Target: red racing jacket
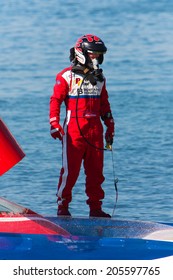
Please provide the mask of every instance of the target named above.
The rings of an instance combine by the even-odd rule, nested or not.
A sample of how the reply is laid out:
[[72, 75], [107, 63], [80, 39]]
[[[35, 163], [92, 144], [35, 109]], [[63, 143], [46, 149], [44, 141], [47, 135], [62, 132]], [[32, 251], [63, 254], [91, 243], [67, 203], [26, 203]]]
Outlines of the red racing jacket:
[[111, 112], [110, 105], [108, 98], [108, 94], [106, 88], [106, 84], [105, 77], [102, 82], [98, 81], [96, 85], [92, 85], [90, 81], [84, 78], [84, 74], [80, 74], [72, 72], [72, 66], [66, 68], [56, 75], [56, 82], [54, 86], [53, 93], [50, 99], [50, 123], [54, 121], [60, 123], [60, 108], [63, 101], [66, 106], [66, 110], [68, 113], [70, 112], [71, 117], [75, 117], [76, 115], [81, 118], [82, 117], [86, 118], [97, 117], [103, 117], [109, 112]]

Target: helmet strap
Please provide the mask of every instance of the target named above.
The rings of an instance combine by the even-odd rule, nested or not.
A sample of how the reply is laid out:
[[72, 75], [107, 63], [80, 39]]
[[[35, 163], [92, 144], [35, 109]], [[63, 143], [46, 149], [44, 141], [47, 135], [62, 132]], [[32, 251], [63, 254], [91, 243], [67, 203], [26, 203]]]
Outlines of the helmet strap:
[[72, 68], [72, 72], [82, 74], [86, 74], [91, 70], [89, 68], [85, 67], [86, 66], [79, 64], [75, 64], [77, 65], [73, 65]]

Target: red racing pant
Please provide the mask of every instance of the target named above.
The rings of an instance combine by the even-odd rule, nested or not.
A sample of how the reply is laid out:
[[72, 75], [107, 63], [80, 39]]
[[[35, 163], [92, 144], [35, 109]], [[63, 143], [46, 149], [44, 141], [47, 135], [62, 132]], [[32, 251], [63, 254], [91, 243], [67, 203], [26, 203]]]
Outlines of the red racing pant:
[[60, 174], [60, 180], [59, 178], [57, 197], [58, 205], [68, 206], [72, 199], [72, 190], [78, 178], [82, 162], [84, 167], [86, 178], [85, 186], [86, 186], [85, 192], [88, 197], [87, 202], [91, 210], [101, 209], [102, 201], [104, 197], [104, 192], [101, 186], [104, 180], [103, 171], [103, 129], [102, 124], [99, 117], [88, 118], [80, 117], [78, 119], [78, 123], [76, 117], [71, 117], [70, 120], [66, 119], [64, 126], [65, 135], [63, 137], [63, 142], [62, 157], [63, 165]]

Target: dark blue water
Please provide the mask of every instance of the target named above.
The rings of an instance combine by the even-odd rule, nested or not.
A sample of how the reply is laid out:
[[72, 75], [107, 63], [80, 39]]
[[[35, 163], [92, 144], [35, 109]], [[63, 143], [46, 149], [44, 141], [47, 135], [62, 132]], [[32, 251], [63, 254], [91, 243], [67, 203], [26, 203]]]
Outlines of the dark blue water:
[[[113, 112], [116, 123], [116, 135], [113, 147], [113, 154], [115, 169], [115, 177], [119, 178], [119, 197], [115, 215], [116, 219], [134, 219], [156, 221], [172, 222], [173, 212], [172, 202], [173, 172], [173, 30], [173, 0], [152, 1], [148, 0], [128, 0], [120, 1], [116, 0], [90, 1], [52, 0], [46, 1], [2, 0], [0, 12], [0, 114], [26, 153], [26, 157], [16, 166], [0, 178], [0, 195], [33, 209], [41, 214], [56, 215], [56, 188], [61, 166], [61, 144], [50, 137], [49, 132], [49, 100], [55, 80], [56, 73], [69, 65], [69, 50], [73, 45], [78, 37], [86, 33], [94, 33], [102, 38], [108, 49], [103, 66]], [[105, 152], [105, 167], [104, 171], [106, 179], [103, 186], [105, 191], [104, 209], [111, 214], [115, 203], [115, 194], [111, 152]], [[74, 216], [88, 216], [88, 208], [85, 202], [85, 179], [82, 171], [73, 193], [73, 201], [71, 205], [71, 211]]]

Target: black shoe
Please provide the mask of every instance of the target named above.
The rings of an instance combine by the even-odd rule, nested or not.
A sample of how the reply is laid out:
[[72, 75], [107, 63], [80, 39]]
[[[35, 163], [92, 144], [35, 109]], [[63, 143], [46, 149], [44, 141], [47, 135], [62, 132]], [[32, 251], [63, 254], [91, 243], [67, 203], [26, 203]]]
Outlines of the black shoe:
[[57, 212], [57, 216], [69, 216], [70, 218], [71, 214], [68, 209], [69, 208], [63, 207], [59, 207]]
[[100, 209], [98, 210], [90, 210], [90, 217], [98, 217], [111, 218], [111, 216]]

